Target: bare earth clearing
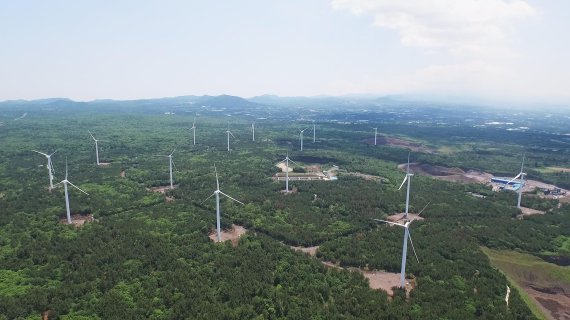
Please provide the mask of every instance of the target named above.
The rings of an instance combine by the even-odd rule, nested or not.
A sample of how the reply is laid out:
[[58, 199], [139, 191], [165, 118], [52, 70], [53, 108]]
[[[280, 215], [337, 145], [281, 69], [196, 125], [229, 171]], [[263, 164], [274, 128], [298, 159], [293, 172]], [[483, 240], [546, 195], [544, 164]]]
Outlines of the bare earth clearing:
[[[436, 179], [458, 183], [477, 183], [491, 185], [491, 179], [493, 175], [485, 172], [474, 170], [465, 171], [459, 168], [451, 168], [426, 164], [410, 163], [410, 173], [428, 176]], [[523, 193], [530, 193], [534, 192], [536, 188], [553, 190], [556, 186], [546, 183], [534, 180], [526, 180], [523, 189]], [[553, 199], [557, 199], [562, 203], [570, 203], [570, 191], [562, 189], [567, 194], [560, 196], [545, 195], [540, 192], [537, 195], [542, 198]], [[528, 208], [522, 208], [523, 213], [521, 217], [537, 214], [543, 214], [545, 212]], [[404, 172], [406, 169], [407, 163], [398, 165], [398, 168]]]
[[568, 274], [569, 267], [565, 267], [546, 262], [541, 259], [528, 254], [511, 251], [504, 251], [482, 248], [482, 251], [489, 257], [492, 264], [506, 274], [510, 281], [516, 283], [535, 303], [543, 313], [550, 319], [561, 319], [570, 320], [570, 284]]
[[[163, 195], [166, 191], [171, 190], [170, 187], [170, 185], [166, 186], [162, 186], [147, 188], [145, 189], [148, 191], [163, 193]], [[177, 188], [178, 186], [179, 185], [174, 185], [174, 188]]]
[[[219, 242], [224, 242], [230, 240], [233, 246], [235, 247], [238, 245], [239, 239], [241, 236], [247, 232], [247, 230], [245, 227], [233, 224], [232, 225], [232, 229], [228, 230], [221, 230], [221, 241]], [[217, 239], [216, 230], [214, 230], [210, 233], [209, 238], [214, 242], [218, 242]]]
[[120, 173], [120, 177], [125, 178], [126, 177], [126, 173], [125, 170], [122, 170]]
[[[360, 273], [369, 280], [369, 287], [372, 289], [380, 289], [386, 291], [391, 298], [394, 294], [392, 288], [394, 287], [398, 287], [400, 282], [400, 273], [392, 273], [381, 271], [370, 271], [359, 268], [350, 267], [345, 270], [347, 270]], [[303, 252], [311, 256], [315, 256], [319, 246], [308, 247], [290, 246], [292, 250]], [[321, 261], [327, 268], [346, 269], [329, 261]], [[413, 280], [406, 283], [406, 290], [408, 294], [414, 287]]]
[[[404, 216], [405, 213], [396, 213], [398, 214], [391, 215], [387, 217], [387, 220], [393, 222], [399, 222], [401, 223], [404, 219], [403, 220]], [[424, 220], [424, 218], [413, 213], [408, 213], [408, 220], [416, 220], [421, 221], [419, 220]]]
[[[287, 171], [287, 167], [285, 163], [282, 162], [276, 165], [276, 166], [280, 168], [281, 172], [285, 172]], [[288, 171], [290, 172], [294, 171], [293, 170], [292, 166], [289, 166]]]
[[[94, 218], [92, 214], [85, 215], [75, 214], [71, 216], [71, 217], [72, 222], [70, 223], [76, 227], [80, 227], [83, 226], [86, 222], [90, 222], [94, 221]], [[67, 222], [67, 218], [62, 218], [61, 220], [60, 218], [60, 223], [64, 224], [68, 224]]]
[[546, 169], [551, 172], [563, 172], [567, 173], [570, 172], [570, 168], [558, 167], [547, 167]]
[[[466, 172], [459, 168], [451, 168], [426, 164], [410, 163], [410, 172], [414, 174], [425, 175], [438, 179], [452, 182], [463, 183], [476, 183], [489, 184], [493, 175], [488, 173], [475, 170], [469, 170]], [[398, 169], [405, 171], [406, 169], [407, 163], [398, 165]]]
[[101, 162], [100, 161], [99, 166], [109, 166], [112, 164], [108, 162]]
[[[416, 152], [429, 153], [433, 153], [436, 151], [425, 146], [420, 143], [414, 142], [392, 137], [380, 136], [380, 134], [377, 138], [377, 145], [388, 145], [396, 147], [406, 148], [410, 150]], [[364, 142], [370, 145], [374, 145], [374, 138], [364, 139]]]

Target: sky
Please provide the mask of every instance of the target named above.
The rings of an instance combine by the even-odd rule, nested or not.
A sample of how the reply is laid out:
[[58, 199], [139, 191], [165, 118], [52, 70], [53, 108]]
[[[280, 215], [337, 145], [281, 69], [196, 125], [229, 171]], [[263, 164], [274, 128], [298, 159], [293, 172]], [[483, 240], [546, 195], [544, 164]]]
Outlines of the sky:
[[0, 0], [0, 100], [64, 97], [76, 100], [157, 98], [166, 96], [231, 94], [246, 97], [267, 94], [286, 96], [341, 95], [354, 94], [443, 96], [493, 101], [562, 103], [570, 105], [570, 44], [568, 40], [570, 0], [250, 0], [232, 1], [162, 0], [79, 1], [59, 0]]

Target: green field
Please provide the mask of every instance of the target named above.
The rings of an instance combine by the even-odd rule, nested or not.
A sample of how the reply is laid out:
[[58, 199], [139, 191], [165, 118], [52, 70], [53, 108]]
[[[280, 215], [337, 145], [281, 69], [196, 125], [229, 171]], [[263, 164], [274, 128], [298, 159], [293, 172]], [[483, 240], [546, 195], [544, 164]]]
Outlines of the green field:
[[566, 289], [570, 288], [570, 267], [565, 267], [546, 262], [534, 256], [528, 254], [507, 250], [493, 250], [482, 246], [482, 251], [488, 256], [492, 264], [503, 272], [507, 277], [512, 285], [516, 287], [524, 300], [536, 316], [542, 319], [549, 319], [548, 315], [541, 309], [537, 300], [527, 293], [524, 288], [525, 283], [532, 282], [533, 285], [545, 288], [555, 286], [562, 287]]

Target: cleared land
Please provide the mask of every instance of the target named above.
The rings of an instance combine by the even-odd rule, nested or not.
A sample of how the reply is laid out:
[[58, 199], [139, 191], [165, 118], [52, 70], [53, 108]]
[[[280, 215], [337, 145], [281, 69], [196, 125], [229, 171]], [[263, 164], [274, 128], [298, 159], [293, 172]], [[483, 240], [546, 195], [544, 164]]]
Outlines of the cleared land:
[[[482, 171], [472, 170], [465, 171], [459, 168], [451, 168], [426, 164], [410, 163], [410, 173], [428, 176], [438, 179], [452, 182], [463, 183], [480, 183], [485, 184], [489, 183], [493, 175]], [[405, 171], [406, 169], [407, 163], [398, 165], [398, 169]]]
[[[233, 224], [232, 223], [232, 228], [229, 230], [221, 230], [221, 238], [220, 242], [224, 242], [230, 240], [232, 244], [234, 247], [238, 245], [239, 239], [241, 236], [247, 232], [247, 230], [245, 227]], [[214, 242], [218, 242], [217, 239], [216, 230], [214, 230], [210, 233], [209, 238]]]
[[523, 290], [521, 294], [535, 315], [541, 318], [552, 319], [570, 319], [570, 267], [565, 267], [546, 262], [534, 256], [513, 251], [499, 251], [486, 248], [482, 248], [483, 252], [490, 258], [491, 263], [505, 274], [511, 283]]
[[[92, 214], [83, 215], [79, 214], [73, 214], [75, 215], [71, 215], [71, 224], [75, 226], [76, 227], [80, 227], [84, 225], [85, 223], [94, 221], [94, 218]], [[60, 218], [60, 223], [64, 224], [68, 224], [67, 222], [67, 218]]]
[[[406, 148], [410, 150], [416, 152], [429, 153], [433, 153], [436, 151], [427, 147], [420, 143], [415, 142], [401, 139], [393, 137], [382, 136], [378, 135], [377, 138], [377, 145], [388, 145], [396, 147]], [[374, 137], [363, 140], [366, 144], [374, 145]]]

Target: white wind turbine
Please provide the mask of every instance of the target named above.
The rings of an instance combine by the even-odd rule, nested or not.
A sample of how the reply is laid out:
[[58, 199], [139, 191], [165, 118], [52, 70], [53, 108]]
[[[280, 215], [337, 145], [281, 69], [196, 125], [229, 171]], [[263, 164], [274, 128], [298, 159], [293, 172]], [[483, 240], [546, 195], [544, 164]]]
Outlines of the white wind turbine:
[[393, 225], [399, 226], [404, 228], [404, 232], [403, 247], [401, 267], [400, 282], [400, 288], [405, 288], [405, 273], [407, 253], [407, 246], [408, 238], [412, 246], [413, 252], [419, 264], [419, 260], [415, 250], [411, 236], [409, 231], [409, 227], [412, 222], [419, 217], [420, 214], [424, 211], [427, 206], [427, 204], [418, 215], [411, 220], [407, 221], [403, 224], [379, 219], [372, 219], [379, 222], [387, 223]]
[[508, 185], [515, 180], [520, 178], [520, 186], [518, 190], [518, 195], [517, 208], [521, 209], [522, 190], [525, 184], [524, 182], [524, 178], [526, 174], [526, 173], [523, 172], [524, 166], [525, 155], [523, 153], [523, 157], [521, 167], [519, 174], [510, 180], [507, 184]]
[[406, 201], [405, 212], [403, 218], [406, 219], [408, 215], [409, 209], [409, 203], [410, 187], [411, 177], [414, 175], [409, 172], [410, 158], [410, 154], [408, 154], [408, 162], [407, 164], [406, 175], [403, 181], [398, 190], [402, 190], [401, 189], [406, 182], [407, 182]]
[[306, 129], [307, 131], [307, 128], [306, 128], [302, 130], [299, 129], [300, 133], [300, 151], [303, 151], [303, 134]]
[[169, 160], [169, 169], [170, 185], [170, 189], [173, 189], [173, 168], [174, 164], [172, 156], [176, 149], [175, 149], [168, 155], [156, 155], [159, 157], [167, 157]]
[[207, 201], [207, 200], [213, 196], [215, 196], [216, 202], [216, 217], [217, 221], [216, 222], [217, 242], [221, 242], [221, 237], [220, 216], [220, 194], [221, 194], [234, 201], [239, 203], [243, 205], [242, 201], [237, 200], [221, 191], [220, 189], [218, 176], [217, 171], [215, 164], [214, 165], [216, 180], [216, 190], [207, 198], [202, 202], [202, 204]]
[[375, 132], [374, 137], [374, 145], [377, 145], [377, 128], [374, 128]]
[[46, 169], [47, 167], [50, 182], [50, 186], [49, 188], [50, 190], [54, 188], [53, 181], [54, 175], [53, 177], [54, 171], [53, 165], [51, 160], [51, 156], [57, 152], [57, 150], [50, 154], [43, 153], [36, 150], [32, 150], [32, 151], [45, 156], [47, 158], [47, 162]]
[[255, 124], [256, 123], [252, 122], [252, 141], [255, 141]]
[[106, 141], [104, 140], [100, 140], [96, 139], [90, 131], [88, 131], [95, 143], [96, 157], [97, 166], [98, 165], [100, 165], [98, 149], [98, 142], [101, 141]]
[[286, 175], [286, 187], [285, 192], [288, 193], [289, 191], [289, 161], [290, 161], [296, 165], [299, 166], [298, 164], [289, 158], [288, 154], [287, 152], [286, 158], [280, 162], [278, 163], [280, 163], [284, 162], [286, 165], [286, 171], [285, 169]]
[[227, 136], [227, 150], [229, 153], [230, 149], [230, 134], [234, 139], [235, 137], [231, 132], [229, 129], [229, 122], [228, 124], [228, 129], [226, 130]]
[[193, 131], [193, 143], [195, 146], [196, 142], [196, 125], [195, 127], [196, 118], [194, 118], [193, 124], [191, 128], [189, 129]]
[[64, 187], [65, 197], [66, 210], [67, 216], [67, 220], [68, 224], [72, 224], [70, 209], [68, 191], [68, 184], [74, 187], [80, 191], [87, 195], [90, 195], [69, 181], [68, 180], [67, 158], [66, 157], [66, 162], [65, 179], [55, 185], [58, 185], [63, 183]]

